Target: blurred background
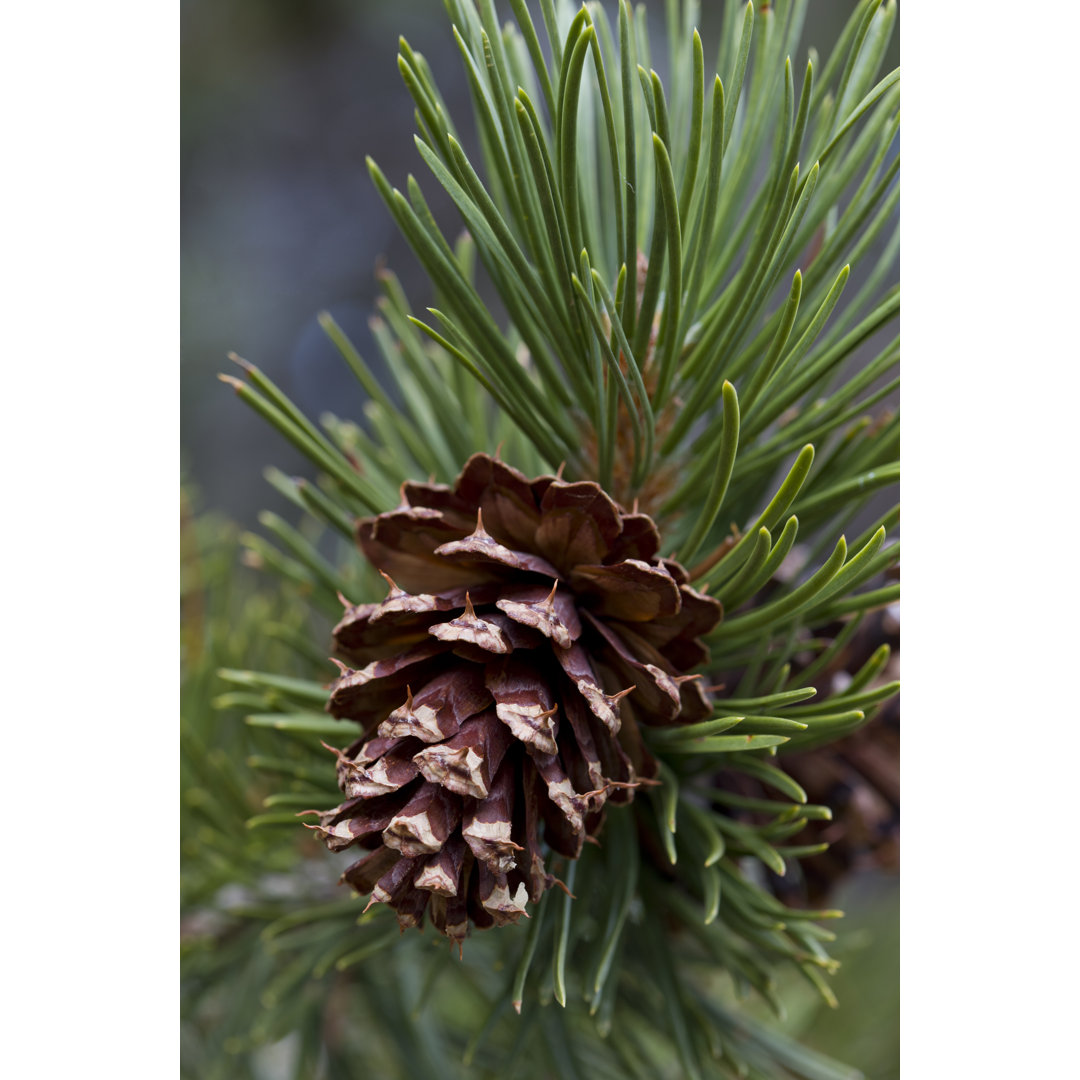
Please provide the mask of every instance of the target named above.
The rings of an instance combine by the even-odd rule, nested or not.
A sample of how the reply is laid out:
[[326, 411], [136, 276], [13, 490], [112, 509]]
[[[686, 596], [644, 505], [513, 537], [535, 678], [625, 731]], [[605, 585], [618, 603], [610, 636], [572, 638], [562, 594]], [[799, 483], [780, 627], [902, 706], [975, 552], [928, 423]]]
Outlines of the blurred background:
[[[231, 368], [230, 350], [256, 363], [311, 417], [329, 409], [346, 418], [361, 415], [362, 391], [319, 328], [316, 314], [328, 309], [374, 367], [380, 362], [368, 326], [376, 294], [374, 268], [381, 258], [393, 267], [415, 307], [432, 302], [427, 280], [394, 226], [366, 172], [365, 155], [374, 156], [395, 186], [415, 171], [438, 219], [452, 232], [461, 227], [447, 195], [427, 174], [412, 142], [413, 108], [395, 65], [399, 34], [425, 55], [467, 143], [473, 135], [467, 87], [440, 0], [182, 0], [182, 60], [182, 291], [181, 438], [185, 476], [197, 494], [197, 507], [249, 528], [264, 507], [296, 517], [261, 476], [269, 463], [291, 473], [308, 471], [298, 453], [215, 378]], [[833, 903], [849, 911], [835, 953], [846, 962], [834, 985], [843, 1007], [830, 1014], [792, 987], [790, 1030], [821, 1050], [861, 1066], [872, 1080], [898, 1077], [898, 891], [895, 878], [872, 871], [850, 878]], [[825, 56], [854, 5], [846, 0], [815, 0], [807, 21], [806, 41]], [[705, 2], [701, 29], [707, 57], [715, 53], [720, 4]], [[663, 3], [648, 4], [662, 41]], [[898, 34], [885, 63], [899, 63]], [[658, 50], [652, 61], [663, 76], [666, 56]]]

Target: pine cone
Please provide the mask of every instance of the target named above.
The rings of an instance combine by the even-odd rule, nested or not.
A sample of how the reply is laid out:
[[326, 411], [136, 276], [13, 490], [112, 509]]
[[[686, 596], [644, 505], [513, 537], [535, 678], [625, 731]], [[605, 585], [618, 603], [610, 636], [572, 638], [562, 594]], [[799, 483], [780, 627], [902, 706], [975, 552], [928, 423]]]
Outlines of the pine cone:
[[515, 921], [556, 881], [545, 865], [548, 850], [573, 860], [600, 826], [605, 802], [629, 802], [636, 785], [656, 772], [637, 727], [703, 720], [712, 708], [695, 675], [683, 674], [707, 661], [707, 651], [698, 638], [719, 622], [721, 605], [691, 588], [681, 565], [658, 557], [660, 538], [650, 517], [621, 510], [594, 482], [568, 483], [550, 475], [533, 480], [485, 454], [471, 457], [454, 487], [406, 482], [399, 509], [358, 522], [359, 546], [391, 585], [383, 602], [349, 607], [334, 632], [335, 652], [347, 661], [332, 688], [328, 711], [359, 723], [364, 736], [338, 755], [338, 779], [347, 801], [322, 815], [317, 829], [331, 851], [358, 845], [372, 852], [345, 870], [343, 881], [395, 909], [402, 929], [421, 925], [426, 909], [435, 928], [460, 943], [469, 931]]

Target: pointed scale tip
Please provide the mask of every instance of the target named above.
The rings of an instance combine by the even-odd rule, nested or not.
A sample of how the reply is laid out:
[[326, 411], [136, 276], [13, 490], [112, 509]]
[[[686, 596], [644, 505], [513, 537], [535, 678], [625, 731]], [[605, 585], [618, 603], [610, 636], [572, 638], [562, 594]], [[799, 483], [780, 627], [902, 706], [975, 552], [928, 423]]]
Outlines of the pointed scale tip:
[[550, 612], [554, 610], [554, 600], [558, 585], [557, 579], [553, 584], [552, 588], [544, 603], [545, 608]]
[[612, 789], [634, 790], [643, 785], [654, 786], [661, 786], [660, 782], [646, 779], [647, 778], [640, 778], [634, 781], [622, 781], [608, 780], [603, 787], [592, 792], [586, 793], [582, 797], [587, 799], [592, 796], [596, 796], [604, 793]]
[[380, 576], [385, 580], [389, 587], [390, 591], [388, 598], [397, 595], [408, 595], [396, 583], [389, 575], [380, 569], [379, 572]]

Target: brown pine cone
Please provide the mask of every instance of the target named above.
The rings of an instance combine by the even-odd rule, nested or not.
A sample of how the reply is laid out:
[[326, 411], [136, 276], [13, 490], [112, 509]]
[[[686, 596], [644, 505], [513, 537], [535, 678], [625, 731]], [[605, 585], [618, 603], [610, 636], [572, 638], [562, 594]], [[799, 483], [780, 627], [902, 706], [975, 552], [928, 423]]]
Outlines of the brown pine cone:
[[485, 454], [471, 457], [454, 487], [406, 482], [399, 509], [358, 522], [359, 546], [391, 584], [383, 602], [350, 607], [334, 632], [335, 650], [347, 663], [332, 688], [329, 712], [358, 722], [364, 735], [338, 755], [338, 780], [347, 800], [313, 825], [334, 852], [357, 844], [372, 852], [345, 870], [343, 881], [395, 909], [402, 928], [420, 926], [426, 909], [435, 928], [461, 944], [471, 924], [481, 929], [517, 920], [555, 881], [544, 863], [549, 849], [572, 860], [601, 825], [604, 803], [630, 801], [635, 785], [656, 769], [640, 738], [637, 726], [694, 722], [711, 714], [711, 705], [696, 676], [683, 674], [708, 660], [700, 637], [720, 621], [721, 605], [691, 588], [682, 566], [657, 557], [661, 540], [650, 517], [621, 510], [594, 482], [568, 483], [550, 475], [533, 480]]

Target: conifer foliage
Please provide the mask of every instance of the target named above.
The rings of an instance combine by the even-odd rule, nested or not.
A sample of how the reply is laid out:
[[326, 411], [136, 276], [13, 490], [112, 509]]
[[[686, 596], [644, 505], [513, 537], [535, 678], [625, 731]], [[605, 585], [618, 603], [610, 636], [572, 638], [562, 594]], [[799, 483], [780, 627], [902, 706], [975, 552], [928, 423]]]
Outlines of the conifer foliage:
[[[291, 862], [292, 899], [266, 899], [267, 883], [249, 866], [247, 926], [264, 923], [256, 947], [276, 991], [255, 1025], [265, 1038], [299, 1030], [310, 1061], [327, 1076], [365, 1075], [364, 1048], [324, 1026], [328, 1012], [371, 1005], [374, 954], [417, 999], [378, 1002], [395, 1016], [388, 1075], [463, 1059], [463, 1075], [848, 1077], [853, 1073], [787, 1041], [754, 1015], [753, 997], [782, 1013], [774, 972], [787, 965], [831, 998], [828, 911], [797, 907], [803, 827], [830, 817], [783, 768], [785, 752], [806, 752], [854, 731], [895, 695], [885, 644], [847, 678], [821, 684], [869, 613], [896, 602], [899, 419], [887, 407], [898, 384], [898, 72], [880, 71], [896, 18], [895, 0], [859, 0], [831, 57], [799, 51], [814, 29], [809, 3], [726, 4], [718, 53], [705, 53], [694, 0], [667, 2], [667, 59], [656, 57], [643, 6], [510, 1], [512, 19], [500, 25], [493, 0], [447, 0], [447, 40], [468, 73], [477, 139], [462, 137], [425, 60], [402, 39], [397, 65], [416, 106], [416, 149], [427, 174], [395, 185], [369, 160], [370, 175], [432, 282], [432, 306], [414, 310], [388, 270], [374, 332], [393, 381], [384, 386], [329, 315], [321, 320], [368, 397], [361, 423], [328, 415], [312, 423], [261, 370], [241, 360], [248, 381], [222, 376], [313, 463], [309, 477], [267, 476], [304, 514], [299, 526], [266, 514], [266, 536], [248, 536], [249, 559], [277, 574], [283, 593], [303, 596], [314, 617], [283, 632], [295, 656], [275, 670], [225, 669], [226, 706], [245, 710], [254, 733], [277, 741], [251, 774], [283, 780], [248, 826], [298, 853], [298, 811], [313, 809], [328, 847], [369, 849], [336, 869], [372, 906], [333, 890], [309, 841]], [[396, 932], [422, 923], [426, 919], [465, 948], [455, 974], [443, 971], [446, 941]], [[460, 220], [436, 222], [423, 192], [435, 183], [447, 190]], [[267, 787], [238, 764], [231, 798]], [[505, 317], [481, 299], [493, 287]]]

